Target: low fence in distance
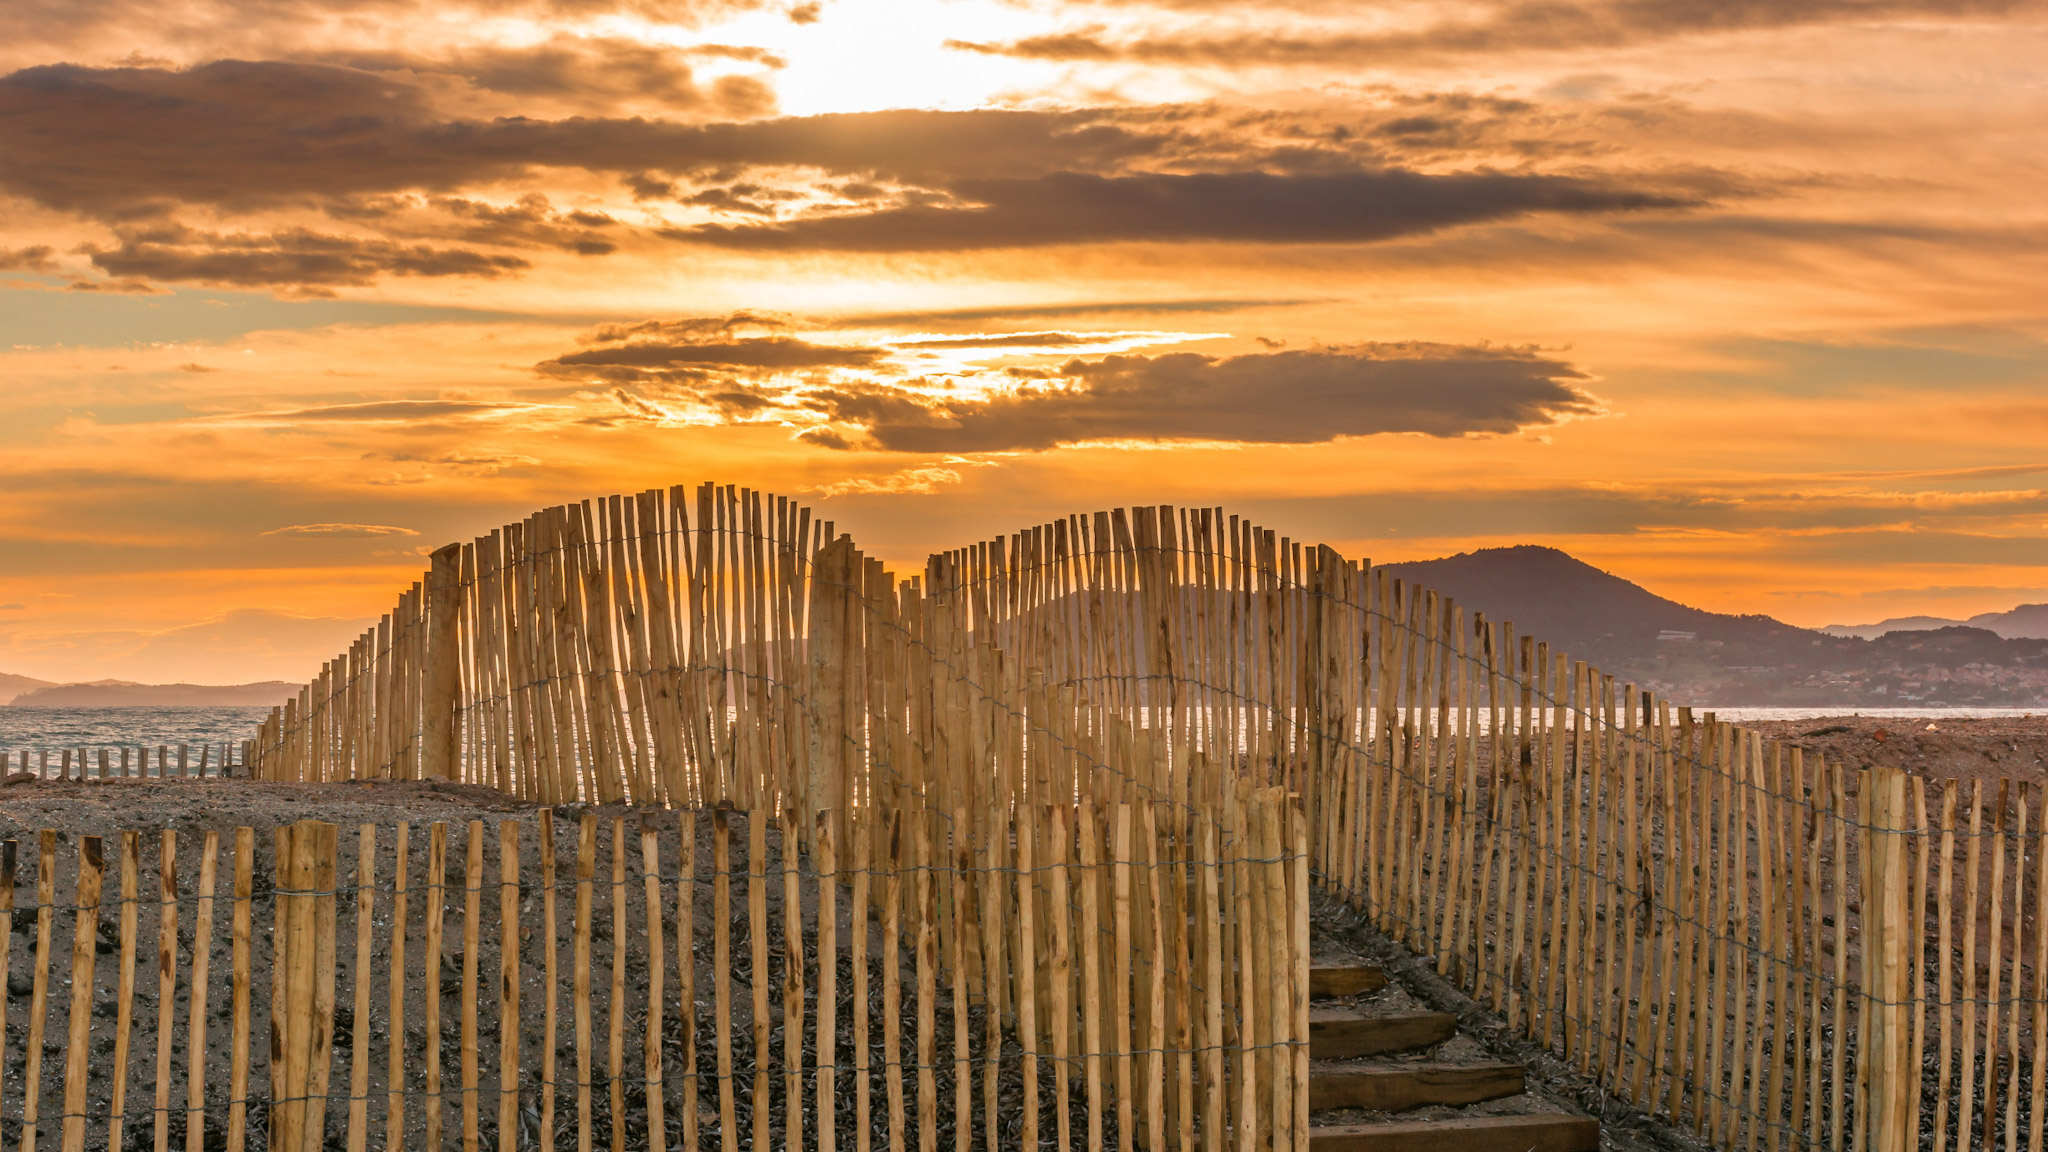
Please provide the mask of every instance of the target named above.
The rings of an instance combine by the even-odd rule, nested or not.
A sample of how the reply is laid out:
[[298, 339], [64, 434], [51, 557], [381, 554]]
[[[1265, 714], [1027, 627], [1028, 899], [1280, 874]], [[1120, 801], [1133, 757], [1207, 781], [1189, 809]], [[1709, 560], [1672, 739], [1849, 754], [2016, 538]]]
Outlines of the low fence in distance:
[[79, 779], [161, 778], [234, 774], [238, 766], [245, 770], [253, 758], [254, 740], [239, 743], [202, 744], [195, 748], [188, 744], [158, 745], [153, 765], [150, 747], [142, 745], [68, 749], [38, 749], [32, 762], [30, 750], [21, 749], [12, 758], [0, 751], [0, 767], [42, 779]]
[[[346, 829], [310, 821], [273, 831], [66, 839], [44, 831], [31, 858], [0, 842], [0, 1011], [8, 1024], [0, 1057], [0, 1138], [31, 1152], [43, 1138], [69, 1152], [121, 1149], [465, 1148], [899, 1148], [974, 1147], [1306, 1149], [1307, 826], [1299, 807], [1273, 789], [1242, 795], [1245, 834], [1227, 846], [1206, 818], [1157, 803], [1050, 806], [996, 845], [964, 842], [962, 814], [924, 810], [819, 821], [806, 845], [796, 818], [716, 808], [557, 823], [552, 808], [487, 825]], [[16, 894], [32, 870], [33, 900]]]

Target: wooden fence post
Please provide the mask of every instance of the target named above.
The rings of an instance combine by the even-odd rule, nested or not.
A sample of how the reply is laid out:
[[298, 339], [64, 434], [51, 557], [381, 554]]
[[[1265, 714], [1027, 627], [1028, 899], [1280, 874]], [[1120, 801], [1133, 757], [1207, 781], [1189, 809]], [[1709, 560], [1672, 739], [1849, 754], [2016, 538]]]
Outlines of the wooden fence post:
[[452, 544], [433, 552], [427, 588], [427, 637], [423, 700], [424, 711], [420, 765], [422, 778], [452, 779], [458, 764], [458, 727], [456, 719], [461, 684], [459, 624], [462, 590], [460, 584], [460, 545]]
[[843, 766], [847, 756], [845, 704], [851, 655], [848, 639], [854, 608], [852, 583], [859, 559], [850, 537], [842, 536], [817, 551], [813, 566], [806, 636], [811, 706], [808, 710], [808, 763], [798, 832], [808, 832], [821, 812], [839, 813], [846, 805], [838, 793], [845, 777]]
[[[62, 1130], [62, 1152], [83, 1152], [85, 1145], [88, 1059], [104, 861], [101, 838], [87, 835], [80, 840], [71, 978], [72, 992], [69, 1014], [64, 1091], [65, 1111]], [[36, 1091], [40, 1085], [29, 1085], [27, 1090]]]
[[334, 892], [338, 830], [333, 824], [307, 820], [294, 824], [287, 840], [290, 852], [287, 888], [279, 894], [277, 919], [283, 948], [274, 962], [283, 970], [283, 1081], [274, 1112], [272, 1145], [280, 1152], [318, 1152], [325, 1144], [325, 1121], [334, 1001]]
[[1919, 1091], [1919, 1077], [1910, 1053], [1911, 1024], [1918, 1007], [1908, 980], [1910, 949], [1920, 946], [1920, 932], [1908, 906], [1906, 773], [1893, 768], [1873, 765], [1867, 782], [1872, 791], [1869, 826], [1862, 830], [1870, 887], [1865, 890], [1862, 909], [1870, 979], [1870, 1033], [1862, 1050], [1871, 1064], [1872, 1097], [1866, 1121], [1871, 1125], [1870, 1152], [1906, 1152], [1917, 1144], [1917, 1133], [1910, 1124], [1912, 1101]]

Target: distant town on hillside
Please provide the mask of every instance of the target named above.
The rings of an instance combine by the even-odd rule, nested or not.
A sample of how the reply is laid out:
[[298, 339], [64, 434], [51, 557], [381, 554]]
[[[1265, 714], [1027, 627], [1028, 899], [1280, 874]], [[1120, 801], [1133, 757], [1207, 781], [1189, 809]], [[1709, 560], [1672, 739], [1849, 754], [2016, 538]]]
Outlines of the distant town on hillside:
[[1395, 575], [1435, 588], [1469, 609], [1514, 622], [1519, 633], [1534, 636], [1620, 680], [1685, 703], [1713, 706], [1862, 707], [2048, 707], [2048, 605], [2031, 605], [1961, 621], [1922, 617], [1816, 630], [1792, 626], [1767, 616], [1714, 613], [1677, 603], [1546, 546], [1521, 546], [1478, 550], [1442, 559], [1387, 566]]

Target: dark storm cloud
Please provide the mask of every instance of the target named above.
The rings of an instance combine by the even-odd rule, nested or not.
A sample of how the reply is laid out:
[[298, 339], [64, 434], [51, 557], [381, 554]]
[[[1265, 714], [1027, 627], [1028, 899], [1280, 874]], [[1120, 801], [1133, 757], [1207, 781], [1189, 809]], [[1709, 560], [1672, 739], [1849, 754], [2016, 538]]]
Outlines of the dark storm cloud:
[[1695, 201], [1568, 177], [1483, 172], [1443, 175], [1393, 171], [1293, 174], [1255, 172], [1107, 177], [1068, 171], [1031, 179], [958, 180], [952, 189], [977, 207], [902, 207], [855, 215], [820, 216], [776, 225], [707, 226], [687, 231], [690, 238], [733, 248], [874, 251], [950, 250], [1119, 241], [1218, 241], [1272, 243], [1356, 243], [1424, 233], [1459, 224], [1512, 217], [1533, 212], [1598, 213], [1687, 206]]
[[124, 233], [117, 247], [88, 249], [93, 265], [110, 274], [156, 281], [195, 282], [255, 287], [294, 286], [316, 289], [370, 284], [383, 275], [435, 277], [498, 277], [524, 270], [530, 263], [517, 257], [457, 248], [338, 236], [299, 228], [264, 234], [224, 234], [173, 227]]
[[448, 119], [436, 110], [426, 88], [354, 69], [317, 64], [226, 60], [189, 68], [39, 66], [0, 76], [0, 187], [48, 206], [117, 221], [166, 212], [182, 202], [231, 209], [318, 203], [404, 191], [451, 193], [468, 184], [516, 178], [550, 166], [616, 173], [656, 192], [667, 176], [761, 167], [802, 166], [845, 175], [930, 182], [1062, 169], [1101, 170], [1160, 151], [1164, 139], [1086, 112], [908, 110], [705, 124], [597, 117]]
[[[1499, 4], [1473, 19], [1445, 21], [1418, 29], [1369, 34], [1260, 35], [1202, 35], [1118, 38], [1095, 26], [1002, 43], [947, 41], [949, 47], [980, 53], [1057, 60], [1126, 60], [1165, 64], [1273, 65], [1389, 61], [1409, 63], [1428, 56], [1612, 47], [1668, 37], [1821, 24], [1921, 18], [1972, 19], [1999, 16], [2037, 6], [2036, 0], [1627, 0], [1590, 4], [1539, 2]], [[1211, 7], [1207, 0], [1184, 3], [1165, 0], [1164, 7]]]
[[812, 402], [833, 420], [865, 426], [870, 447], [909, 452], [1035, 451], [1088, 440], [1202, 440], [1267, 443], [1311, 443], [1383, 433], [1416, 433], [1439, 437], [1507, 433], [1599, 409], [1573, 382], [1584, 375], [1567, 363], [1538, 355], [1442, 345], [1379, 345], [1215, 358], [1189, 353], [1070, 362], [1057, 372], [1065, 384], [984, 399], [934, 402], [922, 395], [891, 389], [820, 392]]

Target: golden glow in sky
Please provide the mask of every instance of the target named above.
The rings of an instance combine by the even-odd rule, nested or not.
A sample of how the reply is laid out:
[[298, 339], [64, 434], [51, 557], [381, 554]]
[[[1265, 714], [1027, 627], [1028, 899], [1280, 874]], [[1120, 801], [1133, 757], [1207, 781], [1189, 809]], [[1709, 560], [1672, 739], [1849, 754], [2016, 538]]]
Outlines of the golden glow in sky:
[[1184, 0], [822, 0], [818, 3], [485, 0], [429, 5], [378, 0], [84, 1], [24, 7], [0, 52], [0, 670], [51, 679], [302, 680], [417, 575], [424, 553], [558, 501], [713, 478], [806, 498], [895, 564], [1052, 515], [1122, 503], [1218, 504], [1357, 557], [1416, 560], [1494, 544], [1547, 543], [1685, 603], [1815, 625], [1917, 613], [1960, 616], [2048, 598], [2048, 335], [2043, 310], [2048, 23], [2036, 4], [1904, 0], [1728, 6], [1703, 0], [1250, 5]]

